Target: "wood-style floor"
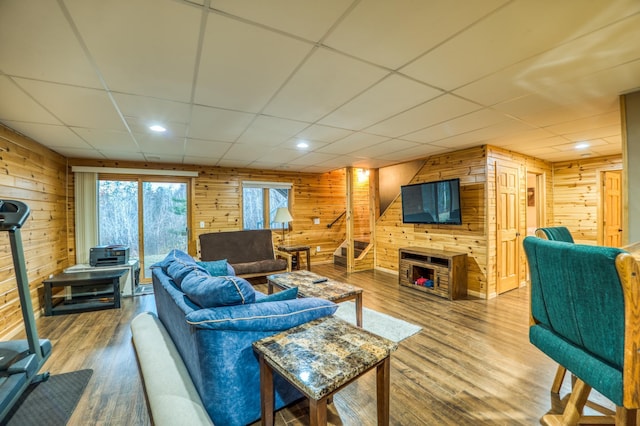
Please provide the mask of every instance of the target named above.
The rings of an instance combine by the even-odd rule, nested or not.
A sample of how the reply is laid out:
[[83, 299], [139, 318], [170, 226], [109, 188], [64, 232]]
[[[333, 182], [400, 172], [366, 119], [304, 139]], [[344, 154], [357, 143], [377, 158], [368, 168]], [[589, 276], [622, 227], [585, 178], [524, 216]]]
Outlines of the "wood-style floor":
[[[472, 299], [453, 301], [438, 298], [398, 285], [396, 275], [378, 271], [367, 271], [347, 275], [343, 269], [327, 265], [313, 265], [314, 272], [354, 284], [364, 289], [364, 306], [422, 326], [422, 331], [402, 342], [392, 356], [391, 369], [390, 416], [392, 425], [536, 425], [555, 402], [549, 390], [557, 365], [528, 342], [528, 296], [526, 288], [513, 291], [490, 300]], [[43, 369], [55, 374], [90, 368], [94, 373], [70, 421], [70, 425], [151, 425], [128, 323], [139, 312], [156, 310], [153, 295], [124, 298], [121, 309], [38, 318], [37, 324], [40, 337], [51, 339], [54, 352]], [[329, 423], [339, 425], [376, 425], [375, 372], [370, 372], [337, 394], [329, 410]], [[277, 412], [276, 425], [305, 425], [308, 421], [306, 401]], [[561, 395], [566, 394], [570, 385], [567, 377]]]

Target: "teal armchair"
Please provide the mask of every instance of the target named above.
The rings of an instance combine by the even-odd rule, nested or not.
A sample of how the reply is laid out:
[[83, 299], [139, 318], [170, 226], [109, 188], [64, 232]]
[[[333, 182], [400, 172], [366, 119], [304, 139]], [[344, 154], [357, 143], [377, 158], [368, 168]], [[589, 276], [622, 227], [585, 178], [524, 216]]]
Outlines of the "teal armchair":
[[570, 231], [566, 227], [562, 226], [558, 226], [556, 227], [548, 227], [540, 228], [536, 229], [535, 234], [537, 237], [550, 240], [567, 242], [574, 243], [574, 240]]
[[615, 425], [634, 425], [640, 403], [640, 270], [636, 261], [628, 252], [615, 248], [574, 244], [526, 236], [523, 243], [529, 264], [531, 283], [531, 310], [532, 322], [529, 333], [531, 343], [575, 375], [577, 379], [563, 415], [547, 414], [541, 423], [551, 425], [571, 425], [594, 420], [583, 417], [582, 411], [592, 387], [616, 404]]
[[[562, 241], [570, 243], [575, 243], [571, 233], [567, 227], [561, 226], [556, 227], [545, 227], [536, 229], [535, 234], [537, 237], [549, 240]], [[551, 392], [555, 393], [559, 393], [567, 370], [561, 365], [559, 365], [551, 387]]]

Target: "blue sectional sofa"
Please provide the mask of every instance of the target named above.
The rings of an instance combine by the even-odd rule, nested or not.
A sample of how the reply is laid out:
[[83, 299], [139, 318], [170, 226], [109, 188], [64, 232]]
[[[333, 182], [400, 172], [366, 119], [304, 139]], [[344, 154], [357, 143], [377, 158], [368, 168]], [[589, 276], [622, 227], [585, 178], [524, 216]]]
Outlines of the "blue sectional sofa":
[[[252, 348], [252, 342], [317, 318], [333, 314], [337, 308], [334, 303], [318, 298], [295, 298], [295, 292], [291, 294], [282, 292], [267, 296], [257, 291], [243, 278], [232, 276], [212, 276], [208, 265], [198, 263], [186, 253], [174, 249], [164, 260], [152, 266], [152, 277], [158, 316], [171, 337], [214, 424], [233, 426], [246, 425], [260, 418], [259, 366], [257, 357]], [[303, 397], [297, 390], [280, 378], [275, 377], [276, 410]]]

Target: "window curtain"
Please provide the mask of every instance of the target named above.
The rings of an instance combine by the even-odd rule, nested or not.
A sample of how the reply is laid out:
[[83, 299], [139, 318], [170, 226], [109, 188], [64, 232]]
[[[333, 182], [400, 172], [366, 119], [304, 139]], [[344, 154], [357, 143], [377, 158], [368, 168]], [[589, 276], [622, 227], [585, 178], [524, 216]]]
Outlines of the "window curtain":
[[98, 220], [97, 197], [97, 173], [91, 172], [74, 172], [75, 204], [75, 238], [76, 264], [89, 264], [90, 248], [95, 247], [98, 242]]

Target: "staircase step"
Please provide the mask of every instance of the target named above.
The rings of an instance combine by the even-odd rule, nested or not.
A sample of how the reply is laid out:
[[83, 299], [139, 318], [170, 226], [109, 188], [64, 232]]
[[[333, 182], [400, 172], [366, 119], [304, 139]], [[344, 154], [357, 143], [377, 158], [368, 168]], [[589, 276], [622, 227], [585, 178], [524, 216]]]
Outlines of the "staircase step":
[[334, 265], [345, 266], [346, 268], [347, 264], [347, 260], [346, 256], [334, 255]]

